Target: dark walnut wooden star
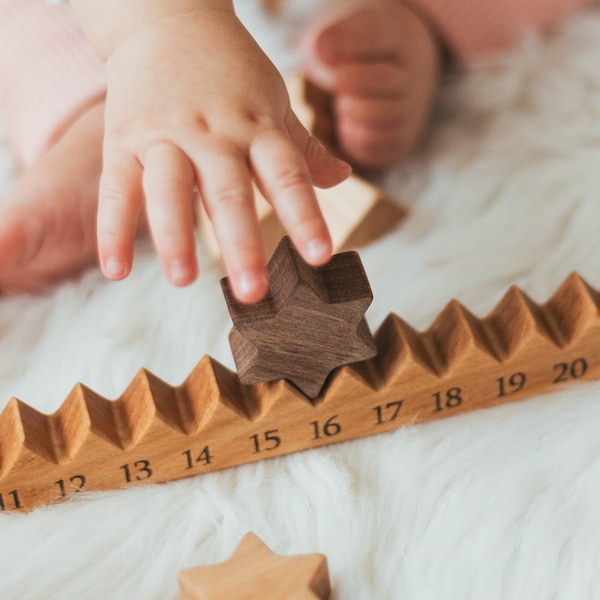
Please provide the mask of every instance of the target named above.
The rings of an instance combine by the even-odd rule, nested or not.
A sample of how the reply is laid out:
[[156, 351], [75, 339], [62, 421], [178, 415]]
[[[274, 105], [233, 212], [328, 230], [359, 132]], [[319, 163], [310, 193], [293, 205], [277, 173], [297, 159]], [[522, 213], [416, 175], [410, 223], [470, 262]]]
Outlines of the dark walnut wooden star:
[[247, 533], [231, 557], [225, 562], [214, 565], [198, 567], [181, 571], [179, 577], [181, 600], [327, 600], [330, 596], [330, 583], [326, 556], [322, 554], [310, 554], [291, 556], [281, 556], [274, 553], [253, 533]]
[[255, 305], [243, 305], [236, 301], [231, 292], [228, 279], [223, 279], [221, 283], [234, 326], [229, 338], [240, 381], [245, 384], [271, 381], [284, 378], [292, 383], [312, 400], [318, 396], [329, 374], [337, 367], [367, 359], [377, 354], [375, 343], [364, 317], [365, 312], [372, 300], [372, 291], [357, 252], [345, 252], [336, 255], [323, 267], [311, 267], [303, 261], [288, 238], [283, 237], [268, 265], [270, 288], [267, 297]]

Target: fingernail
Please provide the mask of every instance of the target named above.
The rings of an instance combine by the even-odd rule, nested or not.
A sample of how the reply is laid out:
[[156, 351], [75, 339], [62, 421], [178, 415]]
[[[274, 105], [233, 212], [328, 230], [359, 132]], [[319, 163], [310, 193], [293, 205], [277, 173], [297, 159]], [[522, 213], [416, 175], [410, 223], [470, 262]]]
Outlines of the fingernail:
[[307, 256], [310, 263], [320, 264], [326, 261], [330, 258], [330, 245], [322, 240], [320, 239], [314, 239], [309, 241], [306, 247], [307, 251]]
[[253, 271], [244, 271], [237, 276], [237, 288], [238, 294], [243, 302], [257, 302], [262, 296], [269, 284], [265, 273], [260, 274]]
[[170, 264], [169, 271], [170, 277], [173, 283], [178, 284], [188, 283], [194, 279], [196, 270], [195, 265], [185, 260], [181, 260], [173, 260]]
[[114, 257], [108, 257], [105, 262], [105, 274], [111, 278], [121, 278], [125, 276], [127, 272], [126, 270], [125, 263], [121, 260]]
[[347, 162], [343, 160], [339, 159], [335, 157], [330, 157], [331, 164], [335, 169], [346, 172], [349, 174], [352, 172], [352, 166]]

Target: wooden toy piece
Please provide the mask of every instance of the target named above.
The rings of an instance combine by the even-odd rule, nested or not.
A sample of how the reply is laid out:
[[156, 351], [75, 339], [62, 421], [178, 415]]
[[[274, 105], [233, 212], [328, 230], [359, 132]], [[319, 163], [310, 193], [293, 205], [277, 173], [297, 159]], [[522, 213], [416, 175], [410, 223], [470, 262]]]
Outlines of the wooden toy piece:
[[232, 295], [228, 278], [224, 278], [221, 283], [234, 326], [229, 338], [240, 381], [247, 384], [283, 379], [291, 381], [310, 398], [317, 397], [327, 377], [334, 368], [373, 357], [377, 352], [373, 338], [363, 315], [372, 301], [372, 292], [358, 253], [350, 252], [335, 255], [331, 261], [322, 267], [312, 267], [305, 263], [294, 248], [289, 238], [283, 237], [268, 266], [270, 289], [266, 298], [254, 305], [239, 304]]
[[79, 383], [56, 413], [47, 417], [13, 397], [0, 415], [0, 510], [24, 510], [63, 500], [82, 490], [97, 491], [168, 481], [378, 433], [439, 418], [503, 404], [557, 389], [574, 382], [600, 378], [600, 294], [573, 273], [544, 305], [537, 305], [515, 286], [509, 290], [487, 318], [479, 319], [456, 301], [450, 302], [428, 330], [420, 333], [392, 313], [375, 333], [377, 357], [334, 370], [315, 402], [285, 381], [244, 386], [235, 374], [206, 355], [181, 385], [173, 387], [142, 369], [117, 401], [106, 400]]
[[[348, 179], [332, 189], [315, 189], [322, 213], [328, 225], [332, 239], [334, 251], [339, 252], [364, 246], [395, 229], [406, 216], [407, 209], [376, 186], [354, 174]], [[307, 129], [315, 134], [319, 139], [326, 138], [325, 143], [334, 144], [334, 138], [328, 95], [300, 77], [287, 80], [288, 89], [294, 110]], [[259, 220], [265, 256], [271, 256], [279, 241], [286, 233], [269, 203], [255, 186], [255, 206]], [[213, 256], [220, 258], [221, 254], [210, 220], [199, 202], [196, 211], [204, 244]]]
[[198, 567], [181, 571], [179, 576], [181, 600], [326, 600], [330, 597], [330, 583], [326, 556], [322, 554], [311, 554], [291, 556], [283, 556], [273, 553], [254, 533], [247, 533], [231, 557], [225, 562], [214, 565]]

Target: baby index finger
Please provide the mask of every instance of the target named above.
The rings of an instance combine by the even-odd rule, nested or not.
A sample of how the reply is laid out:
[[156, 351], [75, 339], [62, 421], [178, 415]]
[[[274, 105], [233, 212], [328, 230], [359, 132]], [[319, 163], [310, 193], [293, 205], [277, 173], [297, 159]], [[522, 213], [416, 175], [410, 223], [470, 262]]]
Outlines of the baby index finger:
[[307, 164], [299, 149], [281, 132], [273, 130], [264, 133], [253, 141], [250, 150], [250, 160], [258, 186], [265, 197], [273, 206], [283, 226], [290, 236], [300, 254], [311, 265], [322, 265], [332, 257], [332, 242], [316, 198]]

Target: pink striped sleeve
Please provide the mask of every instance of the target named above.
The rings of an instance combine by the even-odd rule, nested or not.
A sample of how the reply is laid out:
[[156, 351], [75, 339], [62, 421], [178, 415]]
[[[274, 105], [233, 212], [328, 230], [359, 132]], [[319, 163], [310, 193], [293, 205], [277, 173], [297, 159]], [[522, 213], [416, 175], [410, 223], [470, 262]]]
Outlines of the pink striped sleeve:
[[528, 29], [547, 31], [558, 24], [577, 8], [590, 3], [588, 0], [408, 0], [411, 4], [427, 17], [440, 34], [453, 57], [461, 61], [468, 61], [493, 52], [505, 49], [519, 40], [520, 36]]
[[0, 0], [0, 93], [6, 118], [9, 142], [20, 165], [27, 166], [36, 160], [52, 142], [57, 133], [82, 110], [105, 93], [104, 66], [84, 36], [72, 12], [68, 9], [48, 4], [41, 0]]

